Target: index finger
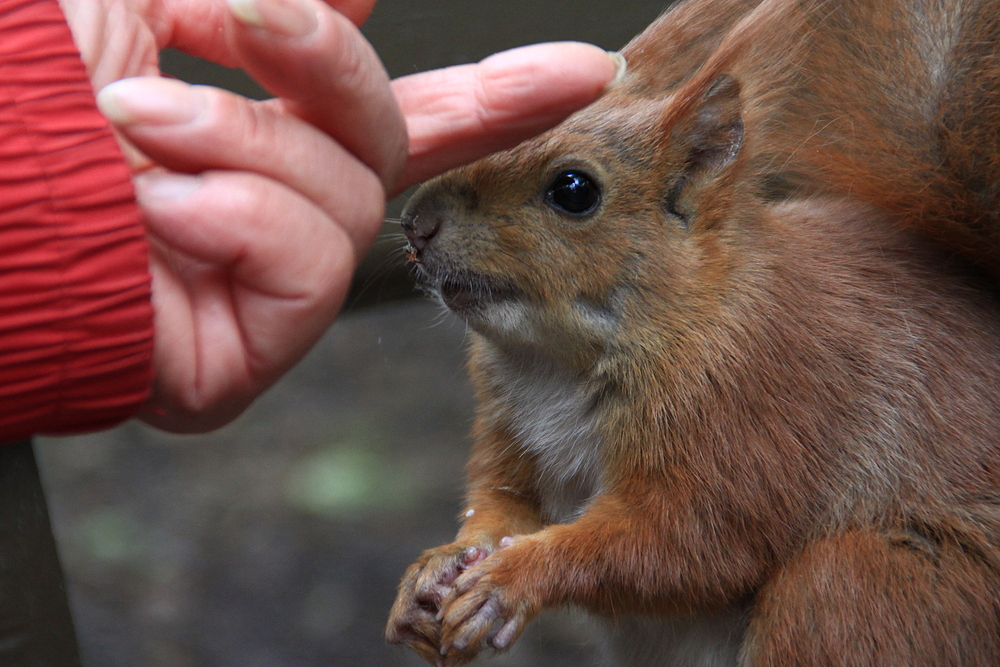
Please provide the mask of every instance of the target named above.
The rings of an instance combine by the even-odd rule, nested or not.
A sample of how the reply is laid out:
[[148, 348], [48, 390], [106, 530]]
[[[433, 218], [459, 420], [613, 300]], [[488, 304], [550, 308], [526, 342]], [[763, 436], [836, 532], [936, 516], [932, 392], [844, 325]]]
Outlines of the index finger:
[[533, 45], [496, 54], [475, 65], [464, 65], [407, 76], [393, 81], [393, 88], [406, 119], [409, 142], [408, 162], [397, 186], [397, 191], [447, 170], [516, 144], [557, 124], [575, 111], [595, 101], [609, 85], [624, 75], [624, 58], [588, 44], [566, 42]]

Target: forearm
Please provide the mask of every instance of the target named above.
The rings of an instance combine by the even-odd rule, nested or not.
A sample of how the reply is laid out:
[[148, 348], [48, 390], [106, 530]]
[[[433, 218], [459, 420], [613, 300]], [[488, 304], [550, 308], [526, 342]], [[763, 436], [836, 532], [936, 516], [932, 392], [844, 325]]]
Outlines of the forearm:
[[145, 402], [151, 378], [152, 316], [144, 230], [132, 193], [130, 173], [107, 123], [97, 110], [88, 77], [56, 0], [5, 1], [0, 17], [0, 69], [0, 246], [0, 382], [0, 441], [9, 442], [38, 432], [59, 433], [108, 427], [131, 415]]

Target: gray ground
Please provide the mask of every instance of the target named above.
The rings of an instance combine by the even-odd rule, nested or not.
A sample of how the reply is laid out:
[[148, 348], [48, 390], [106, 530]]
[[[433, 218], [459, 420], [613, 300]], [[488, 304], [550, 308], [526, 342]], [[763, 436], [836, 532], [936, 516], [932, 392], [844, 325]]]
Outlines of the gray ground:
[[[422, 549], [451, 541], [459, 505], [472, 404], [463, 368], [464, 328], [431, 304], [414, 300], [347, 315], [340, 320], [306, 360], [234, 424], [212, 434], [195, 437], [169, 436], [134, 423], [104, 434], [42, 442], [38, 448], [87, 667], [288, 666], [370, 666], [423, 664], [404, 650], [384, 645], [381, 633], [399, 576]], [[595, 664], [580, 626], [548, 621], [497, 664], [580, 667]]]
[[[426, 301], [388, 302], [413, 290], [400, 276], [399, 231], [373, 251], [350, 302], [355, 305], [381, 304], [342, 316], [311, 355], [233, 425], [197, 438], [169, 436], [133, 423], [107, 433], [40, 442], [37, 448], [68, 580], [86, 667], [305, 667], [309, 666], [370, 667], [424, 664], [404, 650], [383, 644], [382, 630], [399, 576], [422, 549], [451, 541], [460, 500], [472, 403], [463, 368], [464, 328]], [[503, 48], [552, 39], [580, 39], [617, 49], [653, 19], [670, 0], [506, 0], [381, 0], [365, 30], [393, 76], [478, 59]], [[591, 667], [598, 660], [582, 621], [542, 618], [509, 655], [488, 663], [516, 667]], [[167, 53], [164, 68], [185, 79], [223, 85], [253, 95], [244, 78]]]

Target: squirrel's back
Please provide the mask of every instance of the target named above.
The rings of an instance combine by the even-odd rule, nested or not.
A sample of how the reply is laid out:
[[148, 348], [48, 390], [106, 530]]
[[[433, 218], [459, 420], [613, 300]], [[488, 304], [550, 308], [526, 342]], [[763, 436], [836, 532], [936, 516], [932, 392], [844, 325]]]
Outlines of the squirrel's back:
[[910, 226], [981, 262], [996, 275], [1000, 240], [1000, 4], [994, 0], [944, 0], [940, 2], [850, 0], [760, 1], [723, 0], [714, 2], [682, 1], [624, 49], [632, 69], [627, 94], [664, 99], [672, 95], [698, 97], [709, 79], [726, 71], [742, 84], [747, 122], [755, 122], [753, 179], [758, 196], [774, 200], [835, 191], [875, 205]]

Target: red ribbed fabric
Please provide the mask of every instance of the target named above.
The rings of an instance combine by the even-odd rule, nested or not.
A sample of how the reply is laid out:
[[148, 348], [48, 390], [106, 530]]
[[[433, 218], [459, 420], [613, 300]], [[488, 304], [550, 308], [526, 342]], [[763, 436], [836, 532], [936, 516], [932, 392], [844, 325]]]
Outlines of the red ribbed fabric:
[[152, 316], [146, 242], [127, 167], [105, 119], [97, 111], [91, 85], [56, 0], [0, 0], [0, 443], [39, 433], [63, 433], [108, 427], [130, 416], [146, 400], [151, 380]]

